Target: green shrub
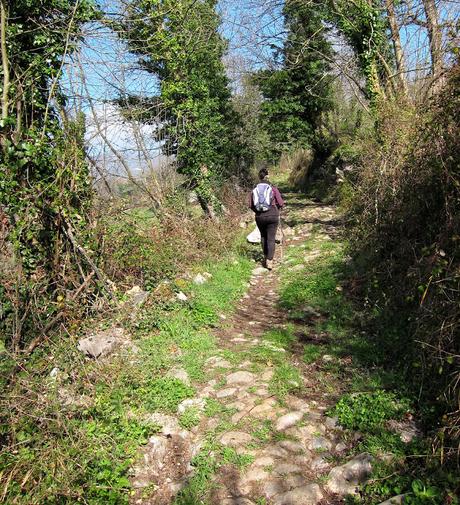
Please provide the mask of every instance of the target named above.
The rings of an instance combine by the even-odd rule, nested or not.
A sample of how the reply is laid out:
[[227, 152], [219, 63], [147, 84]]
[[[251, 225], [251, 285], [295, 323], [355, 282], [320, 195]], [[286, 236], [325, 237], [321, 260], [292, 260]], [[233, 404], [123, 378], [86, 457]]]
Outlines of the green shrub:
[[192, 407], [186, 409], [184, 413], [180, 416], [179, 421], [180, 426], [185, 429], [189, 430], [200, 423], [200, 412], [198, 408]]
[[407, 401], [398, 400], [394, 394], [380, 390], [372, 393], [361, 393], [346, 395], [340, 399], [335, 407], [334, 412], [338, 419], [340, 424], [348, 429], [366, 431], [373, 431], [379, 428], [383, 427], [384, 422], [389, 419], [398, 419], [407, 411], [408, 407]]
[[176, 378], [170, 377], [160, 377], [153, 379], [145, 390], [145, 399], [146, 405], [149, 409], [170, 412], [175, 412], [179, 404], [184, 400], [193, 396], [195, 390]]
[[105, 271], [113, 280], [122, 279], [133, 284], [141, 283], [146, 289], [152, 289], [160, 280], [173, 277], [181, 260], [180, 249], [176, 250], [171, 239], [158, 241], [158, 228], [152, 228], [140, 227], [135, 220], [136, 213], [134, 216], [122, 217], [109, 216], [107, 226], [103, 229], [105, 246]]

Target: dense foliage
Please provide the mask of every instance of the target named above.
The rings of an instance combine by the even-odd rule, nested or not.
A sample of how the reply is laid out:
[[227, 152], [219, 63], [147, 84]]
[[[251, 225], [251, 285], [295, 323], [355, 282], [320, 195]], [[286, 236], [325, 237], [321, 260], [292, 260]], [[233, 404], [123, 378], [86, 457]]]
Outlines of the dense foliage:
[[[361, 159], [361, 169], [358, 177], [347, 191], [353, 223], [351, 229], [352, 247], [362, 267], [362, 272], [367, 280], [367, 301], [373, 305], [376, 332], [389, 338], [387, 356], [388, 363], [407, 371], [407, 380], [419, 393], [430, 424], [440, 422], [439, 437], [454, 451], [452, 444], [459, 434], [458, 399], [459, 373], [458, 354], [459, 312], [458, 308], [459, 270], [459, 161], [459, 141], [460, 71], [458, 64], [451, 72], [445, 88], [427, 109], [418, 115], [411, 109], [395, 111], [391, 108], [382, 116], [381, 141], [368, 141]], [[448, 443], [447, 434], [453, 437]]]
[[5, 215], [8, 241], [13, 246], [18, 267], [18, 278], [11, 270], [4, 272], [3, 282], [1, 322], [8, 340], [17, 349], [34, 330], [35, 336], [43, 329], [44, 321], [56, 311], [57, 305], [48, 302], [50, 298], [65, 295], [64, 289], [72, 289], [82, 283], [87, 265], [80, 271], [64, 267], [71, 254], [79, 255], [75, 242], [71, 244], [70, 236], [84, 242], [88, 238], [86, 233], [88, 206], [91, 196], [89, 173], [83, 157], [83, 142], [84, 122], [82, 117], [71, 119], [62, 114], [61, 106], [65, 99], [59, 91], [58, 81], [62, 71], [63, 61], [76, 45], [82, 24], [96, 15], [91, 1], [48, 0], [44, 2], [16, 1], [2, 4], [2, 100], [0, 178], [0, 211]]
[[390, 49], [390, 41], [387, 34], [388, 23], [380, 2], [364, 0], [350, 3], [350, 2], [338, 0], [332, 2], [333, 7], [329, 15], [355, 52], [361, 74], [365, 79], [365, 93], [371, 104], [375, 105], [384, 98], [393, 72], [393, 56]]
[[[191, 186], [195, 188], [204, 208], [211, 212], [218, 202], [213, 187], [224, 174], [231, 174], [241, 167], [242, 155], [236, 130], [239, 121], [231, 103], [231, 95], [222, 60], [227, 45], [218, 31], [220, 20], [215, 10], [216, 0], [169, 0], [165, 1], [135, 0], [130, 4], [126, 15], [119, 28], [121, 36], [127, 39], [131, 50], [140, 56], [139, 62], [142, 67], [159, 79], [161, 88], [159, 103], [165, 114], [165, 119], [158, 132], [158, 139], [163, 139], [165, 152], [176, 156], [179, 173], [185, 174]], [[149, 120], [148, 113], [142, 115], [142, 120]]]
[[272, 153], [275, 157], [281, 153], [300, 147], [309, 147], [318, 142], [317, 131], [322, 113], [332, 107], [331, 92], [330, 60], [332, 56], [331, 44], [327, 38], [327, 33], [324, 23], [324, 7], [322, 2], [300, 2], [296, 0], [288, 0], [283, 9], [286, 37], [282, 48], [275, 53], [275, 62], [280, 68], [273, 70], [262, 70], [255, 75], [255, 79], [265, 99], [262, 105], [261, 119], [270, 136], [272, 143]]

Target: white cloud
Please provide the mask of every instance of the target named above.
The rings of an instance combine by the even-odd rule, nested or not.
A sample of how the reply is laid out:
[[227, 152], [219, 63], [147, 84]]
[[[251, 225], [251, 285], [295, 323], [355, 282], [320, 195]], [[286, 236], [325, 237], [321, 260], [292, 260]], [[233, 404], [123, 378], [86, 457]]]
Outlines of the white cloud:
[[136, 175], [140, 175], [158, 167], [168, 159], [162, 155], [161, 143], [155, 140], [156, 125], [149, 125], [124, 119], [118, 107], [111, 103], [95, 104], [87, 114], [86, 133], [86, 141], [89, 154], [101, 167], [114, 174], [121, 175], [126, 171], [124, 164]]

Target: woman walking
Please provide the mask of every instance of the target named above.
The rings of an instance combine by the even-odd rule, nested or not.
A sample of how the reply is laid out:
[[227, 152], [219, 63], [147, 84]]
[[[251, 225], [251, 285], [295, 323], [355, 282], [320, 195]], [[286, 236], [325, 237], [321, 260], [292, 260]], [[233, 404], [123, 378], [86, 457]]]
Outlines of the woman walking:
[[280, 217], [280, 209], [284, 206], [284, 202], [278, 189], [269, 182], [268, 173], [268, 169], [264, 168], [259, 171], [259, 182], [252, 192], [250, 198], [250, 207], [255, 213], [255, 217], [256, 223], [261, 235], [261, 243], [264, 256], [263, 266], [269, 270], [273, 269], [273, 261], [275, 250], [275, 239]]

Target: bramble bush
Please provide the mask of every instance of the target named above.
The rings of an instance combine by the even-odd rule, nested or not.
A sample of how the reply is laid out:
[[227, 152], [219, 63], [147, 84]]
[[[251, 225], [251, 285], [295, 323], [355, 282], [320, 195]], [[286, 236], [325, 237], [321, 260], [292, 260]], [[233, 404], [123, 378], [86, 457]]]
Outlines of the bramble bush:
[[405, 370], [406, 384], [419, 393], [419, 399], [425, 413], [427, 426], [437, 428], [439, 444], [444, 446], [444, 454], [456, 454], [460, 432], [460, 420], [458, 400], [460, 379], [459, 354], [460, 313], [458, 299], [460, 284], [460, 164], [460, 128], [458, 111], [460, 107], [460, 65], [456, 64], [448, 74], [444, 87], [423, 110], [390, 105], [380, 111], [379, 138], [369, 139], [362, 149], [360, 169], [354, 177], [349, 178], [345, 188], [347, 209], [352, 218], [350, 223], [351, 251], [360, 270], [359, 284], [363, 301], [372, 309], [376, 339], [387, 339], [386, 365]]

